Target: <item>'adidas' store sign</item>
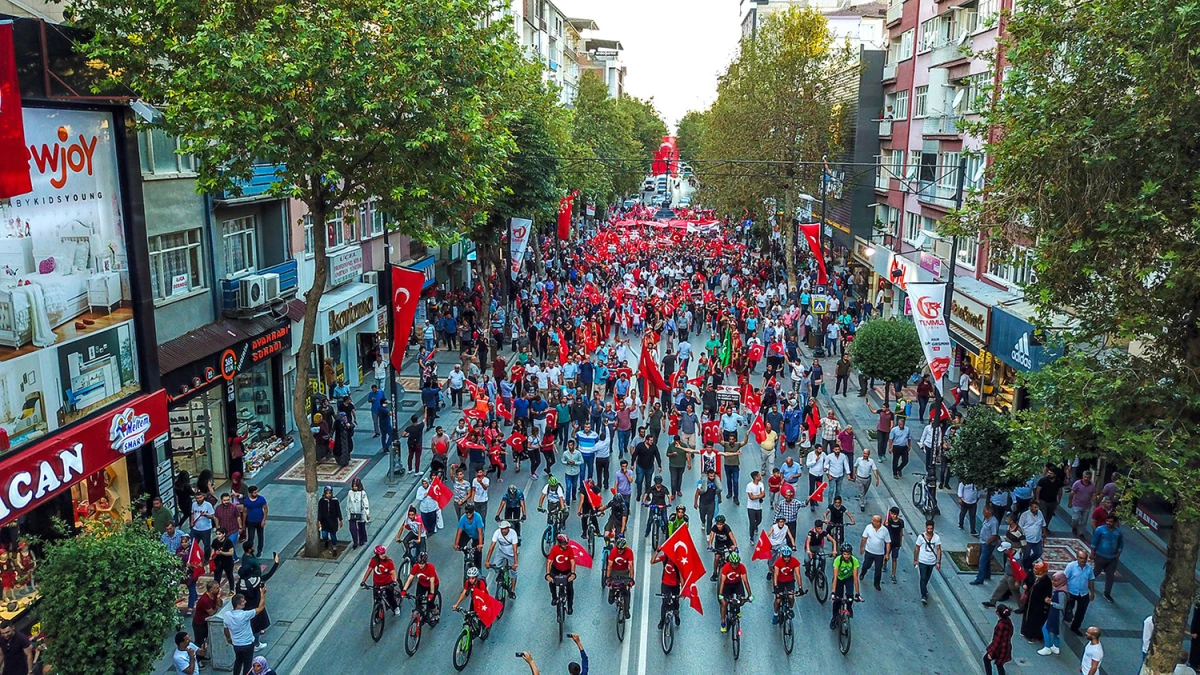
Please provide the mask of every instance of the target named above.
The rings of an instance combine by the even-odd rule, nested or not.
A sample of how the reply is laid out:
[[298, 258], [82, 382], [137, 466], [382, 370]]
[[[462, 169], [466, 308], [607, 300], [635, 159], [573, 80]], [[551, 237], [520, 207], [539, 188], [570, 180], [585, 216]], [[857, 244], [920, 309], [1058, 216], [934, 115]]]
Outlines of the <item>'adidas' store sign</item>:
[[1026, 330], [1015, 344], [1010, 357], [1016, 362], [1028, 369], [1032, 369], [1033, 366], [1030, 351], [1030, 334]]

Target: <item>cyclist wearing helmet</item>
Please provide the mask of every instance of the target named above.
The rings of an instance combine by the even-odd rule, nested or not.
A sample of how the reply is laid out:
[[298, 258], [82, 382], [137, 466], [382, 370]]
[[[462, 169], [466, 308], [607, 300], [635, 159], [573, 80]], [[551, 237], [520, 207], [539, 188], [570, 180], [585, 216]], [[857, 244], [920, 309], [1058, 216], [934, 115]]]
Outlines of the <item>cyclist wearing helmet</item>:
[[[590, 527], [600, 534], [600, 529], [598, 521], [598, 515], [602, 508], [598, 506], [601, 501], [595, 482], [591, 479], [584, 481], [582, 494], [577, 507], [577, 515], [581, 521], [581, 531], [585, 537]], [[594, 495], [596, 505], [591, 501]]]
[[629, 514], [629, 508], [624, 496], [614, 489], [611, 489], [612, 497], [606, 505], [600, 509], [600, 513], [608, 512], [609, 516], [605, 526], [604, 533], [606, 537], [618, 534], [625, 534], [627, 522]]
[[486, 592], [486, 580], [482, 578], [477, 567], [470, 567], [467, 571], [466, 578], [457, 600], [452, 606], [452, 610], [457, 610], [464, 599], [470, 596], [471, 606], [473, 610], [473, 592], [476, 590], [481, 590]]
[[662, 602], [660, 606], [660, 617], [658, 628], [662, 629], [665, 623], [666, 612], [670, 608], [675, 609], [675, 622], [678, 627], [680, 620], [678, 599], [680, 595], [680, 587], [682, 583], [678, 569], [675, 565], [662, 551], [658, 551], [650, 564], [663, 563], [663, 572], [661, 581], [660, 592], [662, 596]]
[[667, 519], [667, 507], [674, 498], [668, 487], [664, 485], [662, 475], [654, 475], [653, 484], [647, 491], [642, 499], [643, 505], [650, 505], [652, 518], [648, 518], [645, 531], [643, 536], [649, 536], [654, 519], [658, 519], [664, 530], [666, 529]]
[[674, 513], [670, 518], [667, 524], [667, 533], [669, 537], [682, 525], [689, 522], [685, 504], [677, 505]]
[[721, 632], [727, 632], [726, 612], [727, 608], [727, 598], [735, 595], [747, 597], [752, 602], [753, 596], [747, 571], [745, 565], [741, 563], [740, 555], [735, 551], [728, 554], [725, 564], [721, 569], [718, 585], [718, 594], [720, 598], [721, 616]]
[[625, 618], [631, 618], [629, 613], [631, 588], [634, 583], [634, 559], [633, 552], [628, 546], [624, 535], [617, 535], [615, 546], [608, 558], [606, 576], [610, 590], [608, 597], [609, 605], [615, 601], [615, 593], [620, 592], [625, 602]]
[[[436, 595], [440, 582], [435, 566], [428, 561], [428, 553], [421, 552], [417, 556], [401, 591], [401, 597], [405, 597], [414, 581], [417, 583], [416, 594], [417, 608], [419, 612], [427, 601], [432, 601]], [[437, 617], [433, 616], [431, 621], [436, 623]]]
[[803, 582], [796, 573], [800, 565], [793, 555], [793, 549], [788, 546], [783, 546], [780, 550], [780, 555], [774, 562], [772, 568], [775, 598], [772, 624], [777, 624], [782, 593], [797, 592], [797, 582], [799, 579], [799, 587], [798, 594], [803, 596], [806, 592], [803, 586]]
[[576, 562], [567, 535], [559, 534], [557, 538], [556, 545], [552, 547], [546, 561], [546, 569], [545, 578], [549, 583], [553, 601], [554, 599], [556, 580], [565, 584], [567, 609], [567, 614], [573, 614], [574, 589], [573, 584], [576, 577]]
[[833, 566], [834, 573], [833, 586], [831, 597], [835, 599], [832, 603], [832, 615], [830, 623], [830, 629], [836, 629], [840, 606], [843, 602], [850, 603], [849, 607], [852, 617], [853, 607], [851, 596], [852, 589], [854, 601], [860, 599], [859, 573], [860, 563], [852, 554], [853, 548], [848, 544], [843, 544], [839, 550], [839, 555], [834, 559]]
[[483, 534], [484, 530], [482, 517], [476, 513], [473, 504], [467, 504], [459, 521], [453, 550], [464, 550], [469, 549], [473, 550], [473, 565], [478, 568], [481, 564]]
[[517, 580], [517, 571], [519, 540], [517, 533], [513, 531], [512, 524], [506, 520], [500, 522], [499, 527], [494, 533], [486, 557], [487, 567], [492, 567], [493, 554], [499, 546], [499, 553], [496, 565], [506, 561], [510, 568], [509, 574], [511, 582], [510, 599], [516, 599], [515, 588]]
[[510, 485], [501, 497], [499, 506], [495, 515], [495, 521], [508, 520], [519, 538], [521, 531], [521, 521], [525, 520], [527, 514], [524, 494], [516, 485]]
[[547, 508], [551, 515], [555, 514], [559, 509], [565, 508], [566, 504], [566, 493], [556, 477], [552, 476], [548, 477], [546, 486], [543, 487], [541, 496], [538, 505], [539, 510]]
[[806, 573], [811, 574], [813, 562], [816, 556], [817, 551], [823, 549], [827, 543], [833, 548], [835, 546], [828, 532], [824, 528], [824, 522], [820, 519], [814, 520], [814, 527], [806, 534], [804, 548], [806, 555]]
[[397, 579], [394, 561], [388, 556], [386, 547], [381, 545], [375, 547], [374, 554], [368, 563], [368, 567], [360, 583], [363, 588], [367, 587], [366, 581], [368, 577], [372, 577], [372, 585], [385, 587], [386, 600], [392, 609], [394, 615], [399, 615], [400, 611], [399, 603], [396, 594]]
[[714, 552], [714, 568], [713, 579], [715, 580], [718, 571], [721, 558], [726, 552], [737, 549], [736, 540], [731, 527], [727, 524], [725, 515], [716, 515], [714, 524], [709, 528], [708, 537], [708, 550]]

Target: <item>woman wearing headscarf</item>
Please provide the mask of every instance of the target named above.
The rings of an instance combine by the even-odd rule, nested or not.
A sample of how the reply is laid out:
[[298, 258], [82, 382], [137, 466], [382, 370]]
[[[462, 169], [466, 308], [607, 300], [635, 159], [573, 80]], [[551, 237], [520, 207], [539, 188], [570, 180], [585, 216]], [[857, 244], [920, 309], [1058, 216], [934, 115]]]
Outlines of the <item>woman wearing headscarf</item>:
[[1021, 635], [1031, 643], [1044, 638], [1042, 631], [1050, 609], [1052, 590], [1052, 582], [1048, 574], [1048, 564], [1044, 561], [1039, 561], [1033, 565], [1035, 578], [1031, 585], [1024, 595], [1025, 601], [1021, 627]]
[[[277, 570], [279, 563], [278, 555], [274, 554], [272, 567], [267, 572], [263, 574], [261, 561], [257, 558], [252, 556], [253, 551], [251, 542], [246, 542], [244, 546], [244, 553], [239, 571], [236, 592], [247, 598], [247, 602], [253, 601], [256, 608], [261, 598], [261, 591], [266, 581], [270, 579]], [[255, 642], [257, 647], [265, 646], [257, 640], [269, 627], [271, 623], [268, 613], [265, 608], [262, 612], [257, 613], [251, 620], [250, 626], [254, 633]]]
[[1060, 654], [1060, 633], [1062, 612], [1067, 592], [1067, 576], [1062, 572], [1056, 572], [1052, 577], [1052, 589], [1049, 607], [1043, 629], [1044, 648], [1038, 650], [1038, 654], [1043, 655]]
[[256, 656], [252, 662], [251, 674], [256, 675], [277, 675], [275, 670], [271, 669], [266, 659], [261, 656]]
[[354, 445], [353, 437], [355, 425], [344, 412], [338, 412], [333, 431], [333, 451], [337, 464], [342, 467], [348, 466]]
[[356, 476], [352, 482], [351, 489], [347, 497], [347, 510], [349, 514], [352, 543], [352, 549], [367, 545], [367, 533], [366, 526], [370, 518], [370, 502], [360, 479]]
[[317, 461], [320, 462], [328, 458], [331, 454], [332, 449], [329, 423], [324, 413], [317, 412], [312, 415], [311, 432], [313, 433], [316, 447]]
[[1007, 605], [1002, 603], [997, 605], [995, 609], [998, 619], [994, 629], [992, 641], [986, 648], [983, 658], [984, 671], [988, 675], [992, 674], [992, 666], [996, 665], [996, 672], [1000, 675], [1005, 675], [1004, 665], [1012, 660], [1012, 650], [1011, 641], [1013, 633], [1013, 627], [1010, 616], [1011, 611]]

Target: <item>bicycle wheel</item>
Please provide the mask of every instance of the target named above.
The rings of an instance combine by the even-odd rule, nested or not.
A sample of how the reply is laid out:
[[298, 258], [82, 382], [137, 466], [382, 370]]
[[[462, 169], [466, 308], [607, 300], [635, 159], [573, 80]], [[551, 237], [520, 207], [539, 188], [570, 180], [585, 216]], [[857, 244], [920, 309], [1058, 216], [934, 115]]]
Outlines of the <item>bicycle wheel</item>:
[[456, 671], [462, 671], [467, 665], [470, 658], [472, 647], [469, 630], [465, 625], [455, 645], [453, 656], [453, 665]]
[[555, 536], [554, 530], [551, 525], [547, 525], [542, 536], [541, 546], [543, 557], [547, 557], [554, 542]]
[[824, 604], [828, 600], [829, 594], [829, 587], [826, 575], [823, 569], [815, 569], [813, 578], [814, 591], [816, 598], [820, 604]]
[[602, 590], [607, 590], [607, 561], [609, 553], [607, 548], [602, 551], [600, 563], [600, 579]]
[[923, 505], [924, 495], [924, 483], [922, 479], [913, 485], [912, 494], [912, 502], [914, 506], [923, 511], [924, 509]]
[[653, 550], [657, 551], [661, 543], [661, 526], [660, 521], [656, 518], [653, 526], [652, 539]]
[[497, 614], [497, 619], [503, 615], [504, 609], [508, 599], [506, 584], [505, 572], [497, 573], [494, 583], [495, 591], [493, 595], [500, 603], [500, 608]]
[[559, 643], [563, 642], [565, 622], [565, 599], [560, 599], [557, 608], [558, 637]]
[[666, 619], [661, 634], [661, 643], [664, 654], [669, 654], [673, 648], [674, 636], [674, 612], [667, 612]]
[[406, 579], [411, 569], [412, 561], [407, 555], [403, 555], [400, 560], [396, 573], [398, 579]]
[[740, 653], [740, 621], [735, 617], [729, 624], [729, 630], [731, 635], [733, 656], [734, 660], [738, 660]]
[[794, 630], [793, 621], [790, 616], [786, 616], [783, 620], [781, 629], [785, 653], [790, 654], [792, 651], [794, 644]]
[[588, 537], [587, 542], [587, 548], [589, 555], [594, 558], [595, 544], [595, 534], [594, 530], [589, 529]]
[[382, 637], [385, 621], [386, 611], [383, 600], [379, 600], [374, 603], [372, 611], [370, 627], [370, 633], [373, 641], [378, 642]]
[[625, 609], [623, 601], [618, 596], [618, 600], [616, 604], [617, 610], [617, 622], [616, 629], [618, 641], [623, 641], [625, 633], [626, 622], [625, 615]]
[[851, 632], [850, 619], [848, 614], [843, 614], [840, 621], [839, 630], [839, 646], [840, 652], [844, 655], [848, 654], [851, 646]]
[[407, 655], [411, 657], [415, 654], [419, 646], [421, 638], [421, 619], [419, 614], [414, 614], [408, 627], [405, 640], [405, 650]]

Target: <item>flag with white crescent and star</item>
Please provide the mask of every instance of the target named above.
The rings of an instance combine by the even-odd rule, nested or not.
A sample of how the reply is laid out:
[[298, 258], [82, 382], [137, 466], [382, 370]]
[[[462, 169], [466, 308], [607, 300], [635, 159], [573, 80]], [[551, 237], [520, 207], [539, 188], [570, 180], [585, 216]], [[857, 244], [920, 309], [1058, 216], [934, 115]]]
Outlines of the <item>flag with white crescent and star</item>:
[[425, 280], [423, 272], [392, 266], [392, 293], [393, 331], [390, 360], [397, 372], [401, 371], [403, 356], [410, 337], [417, 307]]
[[685, 579], [691, 579], [700, 578], [705, 572], [704, 563], [690, 535], [687, 523], [681, 525], [663, 544], [660, 549], [663, 553], [678, 569], [680, 578]]
[[485, 626], [490, 628], [499, 616], [504, 607], [501, 601], [490, 595], [485, 585], [481, 584], [473, 589], [472, 594], [472, 608]]

